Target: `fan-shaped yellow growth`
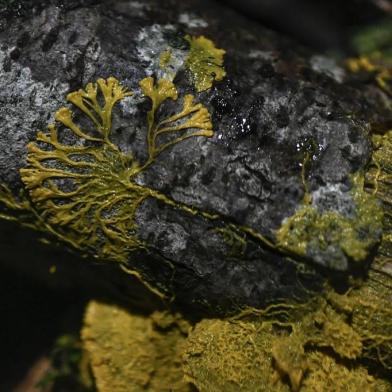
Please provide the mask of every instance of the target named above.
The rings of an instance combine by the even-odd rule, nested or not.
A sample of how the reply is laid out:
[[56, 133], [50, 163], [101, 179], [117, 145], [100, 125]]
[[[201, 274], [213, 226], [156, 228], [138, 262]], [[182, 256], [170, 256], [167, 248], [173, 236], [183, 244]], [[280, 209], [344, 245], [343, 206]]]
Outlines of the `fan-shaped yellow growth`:
[[[209, 137], [213, 136], [213, 130], [210, 115], [207, 109], [200, 103], [195, 104], [193, 95], [186, 95], [184, 99], [182, 111], [174, 115], [160, 121], [156, 119], [156, 114], [157, 110], [164, 101], [168, 99], [177, 100], [178, 94], [174, 85], [170, 80], [161, 79], [154, 83], [153, 77], [147, 77], [140, 82], [140, 86], [143, 94], [151, 99], [152, 103], [152, 109], [147, 113], [148, 131], [147, 140], [149, 157], [143, 168], [151, 164], [159, 154], [169, 147], [191, 137], [198, 136], [202, 136]], [[176, 135], [163, 143], [159, 143], [159, 137], [166, 136]], [[186, 132], [192, 130], [191, 132]]]
[[[48, 126], [49, 132], [38, 132], [36, 141], [28, 145], [28, 166], [20, 171], [22, 179], [28, 189], [35, 208], [54, 234], [79, 249], [90, 250], [98, 257], [107, 257], [119, 261], [125, 261], [130, 251], [144, 246], [136, 236], [135, 214], [137, 209], [146, 198], [153, 197], [174, 206], [185, 209], [164, 195], [149, 188], [138, 185], [134, 180], [135, 176], [150, 165], [163, 150], [192, 136], [212, 136], [213, 132], [209, 114], [204, 105], [193, 103], [193, 96], [185, 95], [182, 112], [165, 119], [158, 121], [156, 112], [163, 102], [169, 98], [176, 100], [178, 96], [174, 83], [160, 79], [155, 86], [152, 78], [143, 79], [140, 83], [144, 95], [151, 99], [152, 107], [147, 116], [148, 159], [141, 165], [133, 156], [124, 154], [110, 139], [112, 127], [112, 115], [115, 104], [131, 94], [114, 77], [105, 80], [100, 78], [96, 83], [89, 83], [84, 90], [79, 90], [68, 95], [67, 100], [80, 110], [91, 126], [84, 129], [74, 121], [74, 115], [70, 108], [64, 107], [58, 110], [55, 117], [61, 128], [53, 124]], [[158, 138], [165, 133], [175, 136], [161, 145]]]
[[213, 82], [222, 80], [227, 75], [223, 67], [223, 57], [225, 53], [225, 50], [216, 48], [212, 41], [203, 36], [197, 37], [187, 36], [186, 38], [190, 45], [190, 50], [188, 58], [186, 60], [186, 64], [192, 75], [194, 86], [198, 92], [204, 91], [211, 88]]

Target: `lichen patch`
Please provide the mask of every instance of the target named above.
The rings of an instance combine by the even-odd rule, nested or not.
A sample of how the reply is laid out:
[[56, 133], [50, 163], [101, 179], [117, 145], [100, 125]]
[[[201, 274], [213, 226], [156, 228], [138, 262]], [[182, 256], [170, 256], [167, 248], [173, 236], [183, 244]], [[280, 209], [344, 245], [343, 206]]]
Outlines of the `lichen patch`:
[[[381, 240], [383, 222], [383, 210], [378, 201], [364, 190], [364, 176], [358, 173], [353, 176], [349, 198], [340, 198], [341, 191], [334, 187], [327, 189], [318, 190], [315, 195], [315, 204], [312, 205], [312, 195], [306, 195], [304, 203], [292, 216], [285, 219], [276, 234], [277, 243], [279, 247], [302, 257], [308, 257], [323, 266], [337, 270], [347, 270], [350, 260], [357, 262], [365, 261], [372, 248]], [[340, 206], [337, 200], [334, 204], [328, 199], [331, 195], [340, 200]], [[349, 202], [351, 197], [353, 202]]]

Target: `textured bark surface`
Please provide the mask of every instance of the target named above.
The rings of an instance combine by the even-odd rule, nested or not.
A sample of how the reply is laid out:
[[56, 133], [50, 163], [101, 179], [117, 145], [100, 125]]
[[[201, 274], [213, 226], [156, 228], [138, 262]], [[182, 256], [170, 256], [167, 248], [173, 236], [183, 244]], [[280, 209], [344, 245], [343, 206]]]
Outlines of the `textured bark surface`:
[[[289, 40], [270, 31], [215, 3], [199, 1], [174, 2], [170, 1], [77, 1], [59, 5], [54, 2], [38, 4], [33, 12], [28, 12], [28, 2], [14, 15], [5, 12], [0, 20], [0, 182], [10, 188], [16, 198], [24, 187], [19, 170], [27, 166], [27, 144], [36, 140], [38, 130], [45, 130], [57, 110], [66, 103], [65, 95], [101, 78], [114, 77], [135, 94], [120, 103], [114, 110], [111, 140], [124, 154], [132, 152], [134, 158], [141, 162], [147, 159], [146, 130], [146, 115], [152, 104], [140, 93], [139, 82], [147, 76], [166, 77], [160, 63], [160, 54], [169, 48], [176, 62], [174, 83], [180, 98], [159, 108], [159, 119], [181, 111], [182, 97], [190, 92], [208, 109], [215, 132], [211, 138], [192, 137], [164, 151], [147, 170], [136, 177], [136, 184], [154, 190], [174, 201], [171, 205], [153, 197], [146, 198], [136, 210], [134, 235], [146, 246], [128, 252], [124, 266], [169, 298], [214, 312], [224, 312], [246, 306], [260, 307], [278, 300], [304, 298], [307, 289], [318, 289], [329, 274], [328, 268], [339, 270], [343, 277], [359, 266], [340, 250], [332, 246], [326, 251], [311, 250], [299, 258], [276, 247], [276, 234], [283, 222], [301, 208], [307, 192], [312, 198], [312, 205], [318, 212], [333, 211], [346, 217], [355, 216], [356, 208], [351, 193], [351, 176], [365, 169], [372, 153], [368, 132], [371, 125], [382, 127], [392, 120], [382, 94], [369, 86], [347, 81], [345, 71], [329, 59], [309, 53]], [[196, 91], [190, 72], [185, 68], [184, 61], [189, 45], [187, 34], [196, 37], [204, 35], [225, 51], [224, 62], [226, 77], [201, 92]], [[78, 251], [93, 257], [101, 254], [93, 246]], [[0, 203], [1, 212], [18, 216], [19, 211], [10, 212]], [[377, 241], [382, 233], [364, 233]], [[118, 262], [109, 253], [102, 262]], [[187, 206], [197, 213], [192, 213], [178, 206]]]

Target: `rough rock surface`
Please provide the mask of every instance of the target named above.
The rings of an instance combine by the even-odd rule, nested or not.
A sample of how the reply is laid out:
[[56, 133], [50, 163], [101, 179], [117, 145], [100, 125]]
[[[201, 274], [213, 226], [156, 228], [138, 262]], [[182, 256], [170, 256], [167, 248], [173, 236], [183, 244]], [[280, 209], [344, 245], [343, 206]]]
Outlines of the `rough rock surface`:
[[[318, 267], [349, 271], [355, 263], [340, 249], [310, 250], [302, 258], [276, 247], [276, 231], [302, 206], [306, 194], [310, 195], [312, 206], [319, 212], [334, 211], [348, 219], [357, 213], [352, 194], [352, 175], [364, 169], [370, 157], [371, 147], [367, 133], [370, 124], [387, 121], [379, 96], [345, 81], [345, 71], [329, 60], [309, 53], [289, 40], [261, 27], [217, 4], [205, 1], [150, 1], [121, 1], [37, 2], [32, 12], [25, 12], [23, 5], [16, 16], [5, 12], [0, 19], [0, 182], [12, 189], [15, 195], [24, 187], [18, 171], [27, 166], [27, 144], [36, 140], [38, 130], [45, 130], [58, 108], [66, 104], [65, 95], [101, 78], [114, 77], [135, 94], [121, 101], [114, 112], [111, 140], [124, 153], [131, 153], [140, 161], [146, 160], [146, 115], [152, 105], [141, 93], [139, 83], [144, 77], [172, 78], [180, 97], [191, 92], [207, 109], [211, 116], [214, 132], [212, 137], [191, 137], [164, 151], [149, 168], [135, 178], [135, 182], [165, 195], [176, 203], [203, 212], [193, 214], [152, 197], [145, 199], [136, 211], [136, 235], [146, 246], [130, 251], [124, 265], [166, 295], [183, 303], [223, 312], [244, 306], [259, 307], [284, 298], [298, 298], [305, 295], [304, 287], [317, 288], [323, 280], [323, 273]], [[208, 90], [196, 91], [190, 72], [185, 66], [189, 48], [187, 35], [198, 37], [203, 35], [225, 51], [224, 60], [225, 77], [214, 82]], [[182, 98], [159, 107], [159, 117], [164, 118], [181, 110]], [[169, 68], [162, 67], [160, 55], [170, 49], [171, 57]], [[362, 234], [373, 238], [374, 245], [382, 232]], [[88, 247], [85, 251], [93, 256], [100, 253]], [[333, 265], [329, 262], [331, 254], [335, 257]]]

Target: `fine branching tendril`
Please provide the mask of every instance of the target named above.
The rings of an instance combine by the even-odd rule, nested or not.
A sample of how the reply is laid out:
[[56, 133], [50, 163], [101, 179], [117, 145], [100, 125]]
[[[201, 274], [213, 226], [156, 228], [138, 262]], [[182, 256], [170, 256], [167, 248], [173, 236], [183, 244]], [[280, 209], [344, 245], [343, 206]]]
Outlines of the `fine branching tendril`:
[[[212, 125], [208, 111], [201, 103], [194, 103], [194, 96], [186, 95], [183, 100], [183, 108], [180, 112], [162, 120], [158, 118], [157, 111], [168, 98], [175, 100], [179, 97], [173, 82], [159, 79], [155, 85], [153, 78], [145, 78], [140, 83], [143, 94], [151, 100], [152, 104], [151, 110], [147, 113], [147, 134], [148, 156], [146, 162], [141, 164], [130, 154], [124, 154], [111, 140], [113, 110], [116, 103], [133, 94], [120, 85], [117, 79], [111, 77], [106, 80], [100, 79], [95, 83], [89, 83], [85, 88], [69, 94], [66, 99], [93, 125], [93, 130], [86, 130], [76, 122], [74, 113], [70, 108], [64, 107], [58, 110], [55, 116], [57, 123], [49, 125], [48, 132], [38, 132], [36, 141], [28, 144], [27, 168], [21, 169], [21, 177], [27, 188], [35, 208], [46, 223], [55, 228], [55, 233], [77, 248], [92, 251], [98, 257], [109, 257], [121, 262], [126, 261], [130, 251], [145, 247], [136, 234], [135, 214], [138, 208], [146, 198], [151, 197], [180, 208], [187, 209], [164, 195], [150, 188], [139, 185], [135, 182], [135, 177], [153, 163], [161, 152], [188, 138], [199, 136], [209, 137], [213, 135]], [[62, 140], [66, 131], [71, 132], [72, 142]], [[175, 137], [162, 143], [159, 138], [169, 134]]]
[[[212, 125], [210, 115], [207, 109], [200, 103], [194, 103], [194, 98], [191, 94], [184, 97], [182, 111], [169, 117], [159, 121], [156, 117], [157, 110], [164, 101], [168, 99], [177, 100], [178, 94], [174, 85], [170, 80], [161, 79], [154, 83], [153, 77], [147, 77], [140, 82], [140, 86], [143, 94], [151, 99], [152, 105], [151, 109], [147, 114], [148, 132], [147, 136], [148, 150], [148, 158], [146, 162], [143, 166], [143, 169], [152, 164], [158, 155], [168, 148], [186, 139], [197, 136], [212, 137], [213, 133]], [[175, 137], [166, 142], [160, 143], [159, 140], [163, 135], [175, 135]], [[187, 133], [191, 129], [193, 130]]]

